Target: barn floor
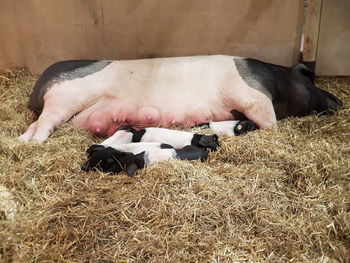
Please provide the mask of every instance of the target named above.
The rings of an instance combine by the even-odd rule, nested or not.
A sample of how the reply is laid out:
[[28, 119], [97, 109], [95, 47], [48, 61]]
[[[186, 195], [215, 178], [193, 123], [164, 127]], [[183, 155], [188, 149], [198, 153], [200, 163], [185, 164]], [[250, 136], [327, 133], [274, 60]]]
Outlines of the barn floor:
[[143, 170], [133, 179], [124, 175], [108, 176], [98, 172], [86, 173], [79, 170], [86, 158], [85, 151], [91, 143], [99, 143], [101, 139], [66, 125], [58, 129], [44, 145], [18, 143], [16, 139], [34, 119], [34, 115], [27, 109], [28, 98], [36, 77], [23, 69], [4, 72], [0, 77], [0, 262], [248, 262], [350, 262], [350, 78], [318, 78], [316, 84], [343, 99], [344, 107], [332, 116], [312, 116], [281, 121], [275, 130], [253, 132], [245, 136], [233, 138], [221, 137], [221, 147], [218, 152], [211, 154], [207, 162], [172, 161], [153, 165]]

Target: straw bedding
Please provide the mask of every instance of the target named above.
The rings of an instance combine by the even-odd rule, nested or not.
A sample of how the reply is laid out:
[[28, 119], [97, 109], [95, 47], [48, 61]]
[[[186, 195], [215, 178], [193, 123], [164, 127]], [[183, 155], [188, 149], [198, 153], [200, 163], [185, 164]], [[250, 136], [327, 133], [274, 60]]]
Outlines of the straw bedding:
[[155, 164], [141, 171], [132, 179], [124, 174], [109, 176], [98, 172], [84, 173], [79, 169], [86, 158], [86, 147], [103, 140], [66, 125], [57, 129], [47, 142], [41, 145], [19, 143], [16, 139], [34, 119], [34, 115], [27, 109], [28, 98], [37, 76], [30, 74], [24, 69], [8, 70], [0, 75], [0, 262], [253, 262], [350, 262], [350, 256], [350, 94], [350, 78], [318, 78], [316, 84], [343, 99], [344, 107], [332, 116], [310, 116], [302, 118], [292, 118], [279, 122], [278, 129], [253, 132], [245, 136], [233, 138], [222, 136], [219, 152], [211, 153], [208, 162], [171, 161]]

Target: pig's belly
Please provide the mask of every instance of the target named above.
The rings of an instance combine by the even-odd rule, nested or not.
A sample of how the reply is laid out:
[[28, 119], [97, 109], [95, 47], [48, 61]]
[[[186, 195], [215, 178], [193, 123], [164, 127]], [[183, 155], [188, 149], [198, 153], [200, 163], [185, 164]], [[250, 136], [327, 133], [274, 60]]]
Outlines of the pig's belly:
[[113, 62], [106, 70], [105, 78], [115, 79], [110, 86], [99, 87], [100, 91], [95, 97], [93, 101], [73, 117], [70, 122], [75, 126], [80, 127], [101, 136], [110, 136], [121, 126], [130, 125], [137, 128], [160, 126], [165, 127], [175, 126], [190, 127], [203, 122], [229, 120], [233, 119], [231, 112], [233, 106], [226, 103], [224, 91], [233, 83], [232, 78], [236, 78], [233, 73], [234, 67], [232, 57], [224, 56], [215, 56], [210, 59], [201, 57], [195, 57], [188, 59], [182, 64], [182, 59], [177, 60], [174, 58], [170, 59], [123, 61]]

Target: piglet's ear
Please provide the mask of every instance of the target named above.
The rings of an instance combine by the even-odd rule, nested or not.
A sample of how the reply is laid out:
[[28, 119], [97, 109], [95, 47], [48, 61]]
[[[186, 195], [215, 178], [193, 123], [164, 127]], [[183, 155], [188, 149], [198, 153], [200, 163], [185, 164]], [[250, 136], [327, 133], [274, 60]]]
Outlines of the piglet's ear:
[[135, 155], [135, 161], [138, 165], [140, 168], [140, 169], [144, 167], [145, 165], [145, 159], [146, 151], [144, 151]]
[[128, 165], [126, 171], [129, 176], [134, 176], [134, 175], [138, 169], [140, 169], [144, 168], [145, 164], [145, 151], [144, 151], [140, 153], [135, 155], [132, 163]]
[[127, 168], [126, 173], [127, 171], [128, 176], [134, 176], [136, 172], [139, 168], [138, 167], [135, 163], [130, 164]]

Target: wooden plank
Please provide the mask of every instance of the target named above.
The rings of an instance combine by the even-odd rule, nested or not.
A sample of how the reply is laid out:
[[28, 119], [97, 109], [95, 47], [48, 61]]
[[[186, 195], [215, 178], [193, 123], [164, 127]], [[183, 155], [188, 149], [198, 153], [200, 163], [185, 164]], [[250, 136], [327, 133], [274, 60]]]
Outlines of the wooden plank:
[[308, 62], [315, 62], [318, 42], [319, 32], [320, 18], [321, 12], [322, 0], [309, 0], [307, 8], [305, 26], [303, 42], [303, 49], [302, 53], [303, 57], [303, 61]]
[[350, 75], [350, 1], [338, 0], [323, 0], [319, 37], [316, 60], [316, 75], [334, 75], [341, 76]]
[[0, 20], [0, 69], [12, 66], [27, 66], [34, 72], [38, 73], [52, 63], [60, 60], [75, 59], [132, 59], [136, 58], [217, 54], [225, 54], [256, 58], [269, 62], [284, 65], [291, 65], [297, 62], [299, 58], [302, 18], [303, 20], [303, 0], [297, 0], [166, 0], [124, 0], [52, 0], [48, 1], [36, 0], [6, 0], [0, 2], [1, 15]]

